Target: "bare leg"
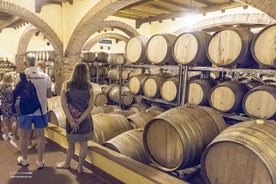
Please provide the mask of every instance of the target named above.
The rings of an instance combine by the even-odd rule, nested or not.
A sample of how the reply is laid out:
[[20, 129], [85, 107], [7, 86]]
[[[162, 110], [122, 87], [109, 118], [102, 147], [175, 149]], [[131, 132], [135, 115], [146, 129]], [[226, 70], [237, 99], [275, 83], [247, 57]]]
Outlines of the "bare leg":
[[12, 135], [15, 137], [19, 136], [18, 135], [17, 131], [18, 133], [18, 129], [17, 122], [12, 120], [11, 123]]
[[9, 125], [8, 127], [9, 123], [9, 121], [10, 120], [6, 119], [4, 120], [3, 121], [3, 125], [2, 129], [3, 131], [3, 135], [5, 135], [7, 141], [8, 139]]
[[32, 145], [32, 141], [34, 133], [34, 132], [33, 128], [28, 135], [28, 147], [30, 147], [31, 149]]
[[21, 153], [24, 160], [27, 160], [27, 137], [29, 133], [31, 130], [32, 129], [20, 129], [20, 141], [19, 139], [20, 145]]
[[[36, 128], [35, 131], [37, 137], [37, 141], [38, 157], [38, 161], [41, 162], [43, 161], [43, 156], [45, 149], [45, 143], [44, 128]], [[30, 136], [30, 131], [29, 134]]]
[[81, 171], [84, 164], [88, 151], [88, 145], [87, 141], [83, 141], [85, 142], [80, 142], [80, 148], [79, 159], [79, 163], [77, 167], [77, 169], [81, 169]]
[[75, 151], [75, 143], [69, 142], [68, 143], [68, 147], [66, 157], [65, 164], [66, 166], [70, 166], [70, 163], [74, 155]]

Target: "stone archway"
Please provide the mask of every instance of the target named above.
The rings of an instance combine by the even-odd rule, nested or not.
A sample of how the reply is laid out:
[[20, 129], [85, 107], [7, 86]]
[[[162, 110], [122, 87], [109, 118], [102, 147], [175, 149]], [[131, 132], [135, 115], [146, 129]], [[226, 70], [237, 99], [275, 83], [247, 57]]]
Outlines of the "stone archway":
[[265, 25], [263, 26], [268, 25], [276, 22], [276, 19], [274, 19], [265, 14], [264, 14], [242, 13], [244, 14], [225, 15], [217, 17], [213, 17], [208, 19], [205, 19], [192, 25], [188, 27], [184, 27], [174, 32], [175, 34], [179, 34], [186, 31], [200, 30], [204, 29], [218, 26], [223, 25], [227, 25], [242, 24], [246, 22], [246, 24], [250, 25], [251, 24], [256, 25], [254, 24]]
[[19, 17], [20, 17], [36, 27], [36, 28], [44, 34], [51, 43], [55, 51], [61, 55], [62, 55], [63, 51], [63, 43], [54, 31], [46, 22], [36, 15], [30, 11], [24, 8], [9, 2], [4, 1], [0, 1], [0, 11], [3, 12], [15, 15]]
[[[92, 33], [97, 31], [98, 24], [99, 24], [110, 15], [115, 12], [122, 8], [132, 4], [135, 3], [142, 1], [143, 0], [134, 0], [124, 1], [116, 0], [112, 1], [108, 0], [102, 0], [96, 4], [93, 8], [89, 10], [79, 23], [73, 33], [69, 42], [66, 50], [67, 54], [79, 54], [81, 51], [81, 49], [85, 42], [89, 37]], [[240, 0], [243, 2], [262, 11], [275, 18], [276, 18], [276, 13], [275, 9], [276, 5], [276, 2], [272, 0], [265, 0], [261, 3], [257, 0]]]
[[121, 9], [122, 8], [137, 2], [139, 2], [142, 0], [130, 0], [126, 1], [116, 0], [112, 1], [108, 0], [101, 0], [93, 7], [87, 12], [81, 20], [72, 34], [67, 46], [66, 51], [67, 56], [70, 55], [80, 55], [81, 50], [85, 42], [87, 41], [91, 34], [95, 33], [103, 23], [106, 18], [115, 12]]
[[106, 34], [102, 34], [94, 37], [87, 42], [84, 46], [82, 50], [84, 51], [88, 51], [99, 41], [105, 38], [113, 38], [119, 40], [123, 40], [121, 41], [126, 42], [130, 39], [126, 37], [117, 33], [104, 33]]
[[15, 60], [17, 68], [17, 71], [23, 71], [24, 67], [23, 62], [20, 62], [24, 60], [24, 57], [26, 53], [28, 45], [30, 41], [34, 34], [38, 32], [39, 30], [35, 27], [33, 25], [29, 25], [23, 32], [19, 40], [19, 42], [17, 50], [16, 60]]

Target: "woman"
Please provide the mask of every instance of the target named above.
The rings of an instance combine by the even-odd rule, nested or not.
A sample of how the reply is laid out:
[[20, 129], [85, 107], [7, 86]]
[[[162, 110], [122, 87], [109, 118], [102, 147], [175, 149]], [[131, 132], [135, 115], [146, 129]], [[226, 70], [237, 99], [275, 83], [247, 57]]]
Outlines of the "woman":
[[94, 104], [94, 95], [91, 82], [90, 81], [89, 69], [86, 63], [81, 62], [75, 65], [70, 81], [64, 81], [61, 92], [61, 104], [64, 112], [66, 116], [66, 135], [68, 143], [68, 147], [65, 161], [56, 164], [56, 168], [62, 169], [66, 169], [70, 168], [70, 163], [74, 155], [75, 151], [75, 143], [79, 143], [80, 145], [79, 161], [77, 167], [77, 173], [83, 173], [83, 165], [88, 152], [88, 140], [93, 140], [93, 121], [90, 113], [92, 111]]
[[[12, 94], [14, 85], [13, 74], [10, 72], [3, 74], [3, 84], [0, 85], [0, 98], [1, 102], [0, 107], [2, 112], [3, 118], [3, 139], [6, 141], [8, 141], [10, 137], [11, 139], [11, 143], [14, 144], [15, 144], [15, 140], [17, 140], [18, 139], [17, 132], [18, 127], [17, 126], [15, 113], [13, 113], [12, 108]], [[11, 129], [12, 130], [11, 134], [9, 134], [9, 130]]]

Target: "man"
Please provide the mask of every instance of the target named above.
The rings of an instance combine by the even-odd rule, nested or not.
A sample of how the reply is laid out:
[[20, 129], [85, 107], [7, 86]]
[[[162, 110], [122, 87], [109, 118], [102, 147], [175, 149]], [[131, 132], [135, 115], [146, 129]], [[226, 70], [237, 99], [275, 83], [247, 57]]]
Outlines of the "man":
[[[36, 62], [36, 65], [37, 69], [38, 69], [44, 73], [45, 73], [46, 67], [46, 62], [42, 60], [40, 60]], [[32, 127], [32, 131], [30, 131], [30, 135], [28, 135], [28, 141], [27, 145], [28, 144], [27, 148], [30, 150], [33, 149], [32, 140], [35, 136], [33, 128]]]
[[47, 102], [47, 98], [51, 98], [51, 81], [49, 76], [41, 71], [36, 67], [36, 56], [30, 52], [26, 56], [26, 68], [24, 72], [30, 78], [36, 89], [40, 104], [41, 104], [43, 114], [43, 118], [41, 114], [40, 109], [36, 110], [33, 114], [25, 115], [20, 115], [18, 118], [18, 122], [20, 130], [20, 144], [21, 152], [22, 156], [19, 156], [17, 160], [18, 164], [22, 166], [27, 167], [29, 163], [27, 156], [28, 150], [27, 145], [28, 147], [28, 136], [32, 130], [32, 124], [34, 124], [35, 132], [37, 139], [38, 159], [36, 164], [38, 169], [44, 168], [44, 163], [43, 156], [45, 148], [45, 143], [44, 128], [47, 127], [48, 123]]

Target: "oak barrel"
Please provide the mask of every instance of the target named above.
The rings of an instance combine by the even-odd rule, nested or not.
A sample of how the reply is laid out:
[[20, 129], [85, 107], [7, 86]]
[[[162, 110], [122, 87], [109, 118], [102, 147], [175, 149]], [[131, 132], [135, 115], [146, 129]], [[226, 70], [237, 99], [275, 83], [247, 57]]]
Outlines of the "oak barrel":
[[109, 54], [108, 59], [108, 63], [111, 65], [121, 65], [125, 63], [125, 59], [124, 54], [120, 53], [111, 53], [113, 54]]
[[138, 35], [140, 36], [136, 36], [129, 39], [127, 43], [125, 48], [126, 62], [129, 64], [138, 64], [147, 63], [146, 52], [146, 45], [148, 41], [148, 37], [147, 37], [143, 35]]
[[130, 108], [128, 109], [136, 113], [137, 112], [146, 111], [146, 110], [149, 106], [147, 104], [141, 102], [133, 104], [132, 104]]
[[254, 60], [250, 51], [250, 45], [254, 36], [252, 32], [246, 29], [237, 27], [235, 28], [228, 28], [222, 29], [216, 32], [212, 35], [208, 45], [208, 49], [207, 56], [212, 63], [216, 66], [225, 67], [231, 67], [235, 65], [238, 67], [247, 67], [251, 66], [256, 63]]
[[127, 118], [131, 125], [133, 129], [138, 128], [144, 128], [149, 121], [153, 118], [162, 113], [164, 112], [160, 110], [156, 110], [150, 109], [146, 111], [137, 112], [134, 114], [127, 117]]
[[47, 99], [48, 110], [54, 109], [58, 107], [61, 107], [61, 103], [60, 96], [54, 96], [52, 97]]
[[135, 75], [131, 77], [130, 78], [128, 81], [127, 85], [128, 85], [130, 93], [132, 94], [139, 95], [137, 94], [143, 95], [143, 86], [144, 82], [147, 78], [148, 77], [144, 74], [137, 74], [139, 75]]
[[199, 164], [201, 155], [206, 146], [223, 130], [225, 129], [226, 125], [223, 119], [219, 113], [210, 107], [198, 106], [179, 106], [166, 111], [152, 119], [144, 128], [143, 139], [145, 151], [147, 156], [158, 169], [165, 171], [172, 171], [189, 167]]
[[208, 100], [210, 90], [216, 85], [216, 82], [214, 80], [210, 79], [197, 79], [189, 82], [188, 87], [188, 103], [192, 105], [209, 105]]
[[245, 113], [249, 116], [255, 118], [262, 119], [266, 119], [275, 118], [276, 116], [276, 86], [270, 85], [262, 85], [254, 88], [250, 90], [245, 94], [242, 102], [242, 106]]
[[121, 114], [104, 114], [100, 113], [102, 114], [98, 114], [91, 116], [93, 117], [94, 129], [94, 141], [102, 145], [104, 143], [108, 140], [122, 133], [131, 129], [131, 127], [126, 117]]
[[229, 127], [218, 135], [207, 147], [202, 155], [201, 164], [201, 169], [202, 173], [209, 182], [209, 183], [230, 184], [235, 184], [239, 183], [246, 184], [276, 184], [276, 132], [276, 122], [271, 120], [254, 120], [239, 123]]
[[100, 106], [94, 107], [91, 113], [91, 115], [103, 113], [109, 113], [114, 111], [121, 110], [121, 108], [119, 106], [115, 105], [102, 105], [104, 106]]
[[171, 77], [167, 79], [162, 83], [164, 84], [161, 84], [160, 90], [160, 94], [163, 100], [167, 101], [168, 102], [172, 102], [176, 100], [178, 95], [179, 77], [177, 76], [173, 77]]
[[[133, 96], [128, 93], [129, 90], [128, 87], [124, 86], [123, 85], [122, 90], [121, 103], [124, 105], [131, 105], [134, 99]], [[114, 102], [119, 103], [120, 96], [119, 95], [119, 86], [115, 86], [113, 87], [109, 90], [108, 95], [109, 99], [113, 101]]]
[[61, 106], [50, 110], [49, 111], [49, 122], [58, 126], [65, 129], [66, 125], [66, 117], [64, 112]]
[[272, 25], [267, 26], [260, 31], [254, 38], [252, 42], [251, 49], [252, 54], [254, 59], [259, 63], [270, 67], [276, 68], [276, 50], [275, 52], [276, 45], [275, 41], [276, 33], [276, 24], [272, 24]]
[[165, 81], [166, 81], [167, 77], [163, 75], [150, 75], [152, 76], [148, 76], [147, 79], [145, 79], [143, 86], [143, 92], [146, 97], [153, 98], [161, 97], [160, 90], [160, 88]]
[[177, 37], [176, 35], [167, 33], [163, 33], [165, 34], [156, 34], [151, 37], [148, 41], [146, 47], [146, 56], [150, 63], [158, 65], [163, 65], [167, 64], [172, 65], [176, 65], [177, 63], [173, 58], [172, 54], [172, 50], [173, 44], [175, 40]]
[[96, 83], [92, 83], [93, 89], [92, 87], [94, 94], [94, 106], [101, 106], [106, 105], [108, 101], [107, 96], [102, 90], [101, 85], [100, 85]]
[[240, 112], [242, 109], [242, 100], [247, 91], [246, 87], [241, 83], [237, 81], [227, 81], [219, 84], [215, 86], [211, 89], [209, 98], [208, 99], [210, 106], [217, 110], [221, 112], [228, 112], [226, 113], [235, 112]]
[[134, 130], [129, 130], [118, 135], [107, 141], [103, 144], [104, 146], [109, 148], [124, 155], [137, 161], [141, 162], [145, 164], [149, 164], [149, 161], [145, 154], [145, 153], [143, 145], [143, 129], [132, 129]]
[[211, 64], [207, 57], [207, 56], [206, 52], [210, 37], [211, 37], [210, 34], [204, 31], [196, 31], [194, 32], [186, 32], [179, 35], [176, 39], [173, 45], [173, 56], [176, 62], [182, 65], [191, 65], [204, 66], [208, 66]]

